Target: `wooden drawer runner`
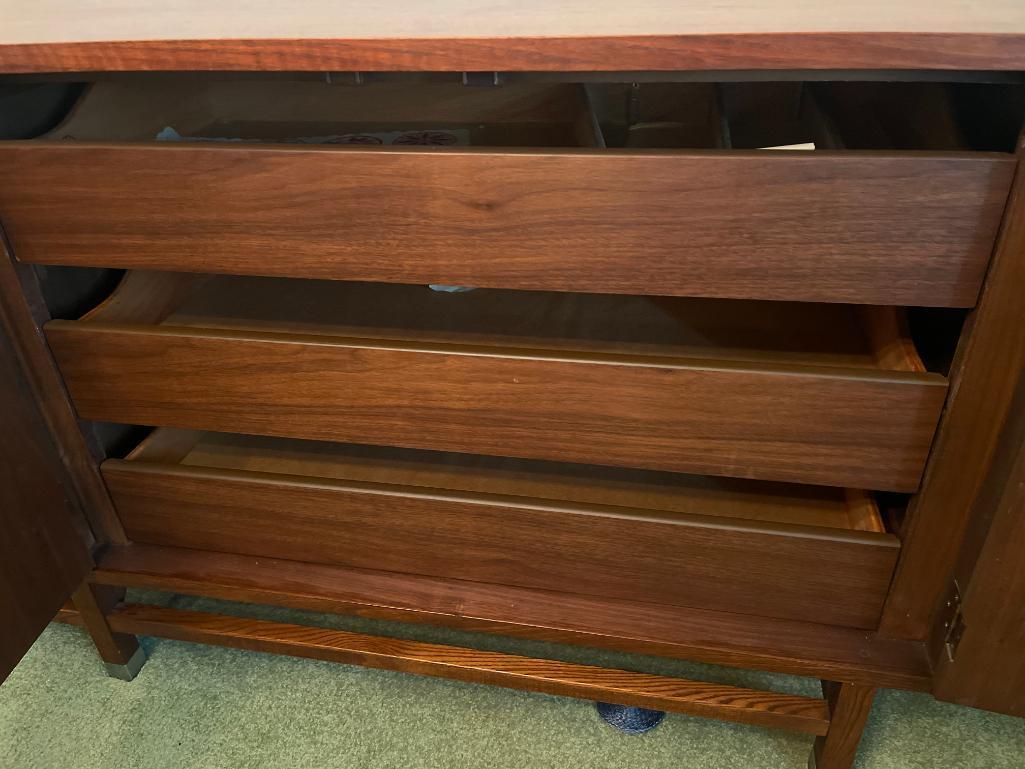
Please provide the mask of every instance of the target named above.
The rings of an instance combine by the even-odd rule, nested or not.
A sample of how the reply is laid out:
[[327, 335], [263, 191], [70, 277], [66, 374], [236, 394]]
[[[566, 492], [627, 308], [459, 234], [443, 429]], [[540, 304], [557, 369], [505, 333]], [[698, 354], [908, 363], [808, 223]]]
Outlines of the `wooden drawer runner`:
[[946, 392], [946, 379], [924, 371], [892, 311], [844, 306], [489, 291], [442, 295], [424, 287], [219, 277], [194, 286], [190, 276], [133, 273], [109, 301], [81, 321], [51, 321], [45, 330], [79, 414], [85, 419], [554, 460], [886, 490], [915, 489]]
[[548, 589], [556, 591], [682, 605], [867, 628], [875, 625], [899, 548], [896, 538], [884, 532], [872, 499], [860, 492], [464, 455], [159, 429], [127, 460], [107, 460], [102, 470], [130, 539], [139, 542]]
[[[594, 122], [565, 89], [543, 98], [513, 87], [500, 96], [458, 87], [437, 92], [425, 87], [382, 93], [414, 102], [390, 118], [401, 125], [414, 107], [423, 111], [419, 121], [492, 120], [497, 127], [472, 147], [355, 147], [153, 142], [162, 125], [188, 126], [217, 136], [264, 135], [258, 119], [225, 124], [216, 109], [197, 115], [197, 107], [219, 99], [225, 114], [262, 117], [281, 98], [302, 121], [318, 114], [323, 122], [294, 131], [330, 132], [330, 117], [359, 125], [384, 119], [374, 90], [293, 84], [286, 93], [238, 84], [206, 84], [198, 94], [181, 87], [100, 83], [54, 137], [109, 137], [134, 143], [29, 141], [0, 144], [0, 164], [17, 183], [0, 187], [0, 215], [17, 259], [34, 263], [532, 289], [906, 305], [973, 306], [985, 271], [1015, 166], [1012, 156], [994, 153], [821, 151], [801, 152], [577, 148], [603, 142]], [[563, 141], [536, 130], [537, 125], [572, 125]], [[429, 108], [431, 98], [454, 109]]]

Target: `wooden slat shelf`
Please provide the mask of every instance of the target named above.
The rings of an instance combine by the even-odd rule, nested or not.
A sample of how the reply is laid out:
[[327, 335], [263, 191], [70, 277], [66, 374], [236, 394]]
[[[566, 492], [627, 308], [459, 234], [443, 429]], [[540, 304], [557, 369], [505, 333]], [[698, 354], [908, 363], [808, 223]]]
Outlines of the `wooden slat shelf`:
[[622, 704], [808, 733], [824, 736], [830, 724], [825, 700], [626, 671], [436, 644], [360, 634], [346, 631], [142, 605], [128, 605], [117, 608], [108, 618], [112, 630], [239, 648], [454, 679], [578, 698], [609, 700]]

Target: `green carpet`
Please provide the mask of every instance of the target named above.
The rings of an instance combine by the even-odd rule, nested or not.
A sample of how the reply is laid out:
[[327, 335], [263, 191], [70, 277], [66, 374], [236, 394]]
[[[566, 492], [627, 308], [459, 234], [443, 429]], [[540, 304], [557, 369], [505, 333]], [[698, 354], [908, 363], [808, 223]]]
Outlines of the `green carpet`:
[[[106, 678], [90, 641], [75, 627], [52, 625], [0, 689], [0, 765], [5, 769], [132, 769], [309, 768], [411, 769], [479, 767], [516, 769], [585, 767], [596, 769], [804, 769], [811, 738], [774, 731], [672, 715], [653, 731], [643, 736], [624, 736], [602, 723], [589, 702], [375, 670], [155, 639], [144, 639], [150, 659], [134, 683]], [[1025, 721], [939, 703], [927, 696], [887, 691], [880, 694], [862, 745], [858, 769], [1025, 769]], [[188, 608], [216, 609], [427, 640], [456, 643], [655, 672], [681, 674], [799, 693], [815, 693], [813, 681], [584, 649], [352, 618], [339, 618], [146, 593], [133, 598]]]

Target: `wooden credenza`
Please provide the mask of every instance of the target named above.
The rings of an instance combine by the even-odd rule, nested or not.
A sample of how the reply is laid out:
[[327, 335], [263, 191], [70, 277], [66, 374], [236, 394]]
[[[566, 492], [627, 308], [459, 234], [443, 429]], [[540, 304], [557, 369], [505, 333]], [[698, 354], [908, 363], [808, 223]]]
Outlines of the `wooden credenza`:
[[[130, 677], [141, 661], [135, 633], [329, 659], [810, 732], [820, 769], [850, 767], [875, 687], [919, 689], [962, 704], [1025, 715], [1025, 453], [1025, 188], [1019, 168], [1025, 112], [1025, 8], [991, 1], [968, 23], [944, 3], [865, 20], [853, 4], [821, 11], [767, 0], [734, 17], [729, 2], [710, 9], [588, 7], [588, 12], [451, 8], [447, 29], [435, 18], [393, 20], [352, 7], [248, 11], [245, 29], [225, 11], [67, 9], [56, 17], [31, 8], [0, 32], [0, 212], [5, 252], [0, 262], [0, 457], [0, 611], [11, 620], [0, 642], [0, 672], [7, 672], [53, 616], [85, 626], [112, 673]], [[129, 587], [442, 625], [817, 677], [824, 682], [822, 699], [126, 602]]]

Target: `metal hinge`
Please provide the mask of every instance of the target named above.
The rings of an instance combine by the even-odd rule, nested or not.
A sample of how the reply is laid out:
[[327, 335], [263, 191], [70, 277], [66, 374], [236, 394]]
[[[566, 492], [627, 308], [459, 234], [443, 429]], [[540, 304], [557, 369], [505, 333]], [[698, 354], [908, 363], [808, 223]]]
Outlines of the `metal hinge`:
[[491, 72], [462, 72], [462, 82], [464, 86], [499, 86], [503, 84], [502, 74], [496, 71]]
[[951, 591], [945, 604], [944, 639], [944, 647], [949, 661], [954, 661], [958, 647], [965, 629], [965, 623], [962, 611], [962, 597], [960, 587], [955, 579]]

